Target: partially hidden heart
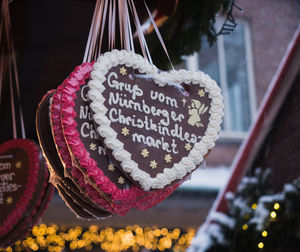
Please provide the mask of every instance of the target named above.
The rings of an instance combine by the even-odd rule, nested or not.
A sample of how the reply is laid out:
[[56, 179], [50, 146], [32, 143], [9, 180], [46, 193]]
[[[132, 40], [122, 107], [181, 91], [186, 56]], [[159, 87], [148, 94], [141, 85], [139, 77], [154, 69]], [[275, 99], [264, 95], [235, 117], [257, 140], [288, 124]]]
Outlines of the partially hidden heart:
[[132, 52], [114, 50], [99, 57], [93, 68], [88, 85], [89, 89], [88, 95], [95, 125], [108, 154], [116, 164], [130, 179], [144, 190], [161, 189], [186, 177], [201, 163], [207, 154], [214, 146], [219, 134], [221, 127], [223, 112], [223, 104], [220, 89], [214, 80], [207, 75], [200, 71], [173, 70], [169, 72], [159, 72], [157, 68], [141, 56]]
[[0, 238], [6, 234], [25, 216], [28, 209], [35, 194], [36, 188], [38, 183], [40, 166], [39, 151], [37, 145], [29, 140], [19, 139], [15, 139], [6, 142], [0, 145], [0, 206], [1, 210], [0, 221]]

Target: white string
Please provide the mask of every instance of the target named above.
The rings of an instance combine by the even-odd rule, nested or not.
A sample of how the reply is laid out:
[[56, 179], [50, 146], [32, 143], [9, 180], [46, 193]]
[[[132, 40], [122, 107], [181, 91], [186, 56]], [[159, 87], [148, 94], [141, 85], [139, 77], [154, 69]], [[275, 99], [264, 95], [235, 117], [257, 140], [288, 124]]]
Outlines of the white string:
[[[106, 20], [107, 11], [108, 5], [108, 0], [102, 0], [105, 2], [103, 14], [102, 19], [101, 28], [101, 32], [99, 41], [99, 45], [98, 56], [99, 57], [101, 53], [102, 42], [104, 31]], [[96, 60], [96, 58], [93, 59]]]
[[6, 43], [8, 51], [9, 58], [8, 63], [9, 78], [10, 92], [11, 109], [13, 134], [13, 138], [16, 139], [17, 137], [16, 122], [15, 109], [15, 105], [13, 92], [12, 73], [12, 66], [10, 60], [10, 53], [11, 49], [10, 47], [11, 45], [10, 40], [8, 17], [7, 13], [8, 9], [8, 2], [7, 0], [3, 0], [2, 4], [1, 13], [3, 17], [4, 29], [4, 34], [3, 34], [6, 38]]
[[122, 9], [123, 11], [122, 5], [123, 1], [122, 3], [123, 0], [118, 0], [118, 6], [119, 10], [118, 8], [119, 16], [119, 23], [120, 37], [120, 41], [121, 49], [125, 48], [124, 47], [123, 43], [124, 39], [123, 22], [122, 24], [123, 18], [123, 13]]
[[92, 37], [91, 49], [90, 62], [95, 59], [95, 58], [97, 54], [97, 47], [96, 47], [99, 34], [99, 31], [101, 24], [103, 14], [104, 4], [104, 0], [100, 1], [100, 9], [98, 10], [97, 17], [95, 22], [94, 31]]
[[12, 117], [13, 133], [13, 138], [15, 139], [17, 138], [16, 121], [15, 110], [15, 106], [13, 91], [12, 75], [11, 70], [12, 72], [11, 66], [9, 66], [9, 74], [10, 90], [10, 97], [11, 103]]
[[84, 55], [83, 59], [83, 63], [89, 62], [88, 61], [88, 54], [90, 49], [91, 39], [93, 32], [94, 25], [95, 23], [95, 19], [97, 11], [97, 7], [100, 0], [97, 0], [93, 14], [92, 22], [90, 28], [87, 42]]
[[123, 26], [124, 36], [124, 47], [126, 50], [130, 50], [129, 45], [130, 47], [129, 43], [129, 39], [128, 26], [128, 16], [126, 12], [127, 0], [123, 0], [122, 6], [123, 14], [122, 18], [123, 18], [122, 22], [124, 27]]
[[97, 12], [98, 12], [99, 6], [101, 0], [97, 0], [94, 11], [91, 25], [89, 32], [88, 38], [86, 46], [84, 55], [83, 59], [83, 63], [89, 62], [88, 59], [88, 54], [90, 50], [91, 40], [92, 35], [94, 30], [95, 21]]
[[159, 80], [164, 83], [168, 83], [169, 86], [173, 86], [177, 88], [183, 95], [188, 96], [189, 94], [186, 90], [181, 84], [181, 82], [178, 82], [172, 81], [169, 79], [159, 75], [153, 76], [152, 76], [148, 74], [135, 74], [134, 76], [138, 78], [146, 79], [150, 80], [154, 79], [154, 78]]
[[17, 65], [16, 61], [16, 57], [13, 40], [12, 41], [11, 34], [11, 22], [9, 8], [9, 3], [7, 0], [3, 0], [2, 5], [2, 13], [4, 20], [2, 20], [5, 25], [5, 32], [9, 57], [8, 67], [9, 71], [10, 90], [11, 100], [12, 115], [13, 127], [13, 137], [17, 139], [16, 121], [14, 100], [13, 79], [13, 75], [14, 73], [14, 77], [17, 94], [18, 104], [20, 119], [22, 138], [26, 139], [24, 121], [21, 103], [20, 93], [19, 82]]
[[[108, 49], [111, 50], [115, 48], [115, 25], [116, 1], [118, 1], [118, 13], [119, 19], [120, 41], [121, 48], [135, 52], [132, 30], [130, 19], [129, 10], [130, 9], [136, 29], [143, 56], [148, 59], [151, 64], [153, 64], [151, 56], [143, 31], [135, 5], [134, 0], [97, 0], [97, 1], [89, 34], [89, 36], [84, 57], [84, 62], [94, 59], [101, 54], [103, 35], [104, 35], [107, 13], [108, 11]], [[157, 36], [168, 59], [172, 68], [175, 69], [172, 63], [165, 44], [153, 17], [145, 1], [143, 1]]]
[[144, 1], [144, 3], [150, 19], [156, 33], [161, 44], [168, 59], [173, 70], [174, 70], [174, 67], [169, 56], [166, 46], [157, 26], [155, 20], [154, 20], [152, 15], [145, 1], [145, 0]]
[[[11, 45], [12, 62], [14, 71], [15, 84], [16, 88], [19, 108], [21, 129], [22, 137], [24, 139], [26, 138], [24, 122], [23, 114], [22, 110], [21, 101], [19, 79], [17, 66], [16, 59], [16, 55], [14, 47], [14, 44], [12, 39], [10, 39]], [[7, 12], [9, 25], [11, 28], [10, 18], [10, 14], [8, 9]]]
[[112, 5], [113, 1], [111, 1], [113, 0], [109, 1], [109, 14], [108, 29], [108, 48], [111, 52], [112, 48]]
[[149, 52], [149, 50], [143, 33], [139, 19], [134, 3], [132, 0], [128, 0], [130, 4], [129, 3], [130, 7], [134, 20], [134, 21], [136, 28], [139, 40], [143, 55], [146, 59], [147, 57], [149, 61], [152, 65], [153, 64], [151, 56]]
[[133, 51], [134, 52], [135, 52], [134, 48], [134, 44], [132, 31], [130, 19], [128, 8], [128, 4], [126, 0], [125, 1], [125, 10], [126, 24], [126, 28], [128, 36], [127, 36], [128, 38], [129, 50]]
[[115, 47], [115, 33], [116, 21], [115, 23], [116, 15], [116, 0], [113, 0], [113, 11], [112, 26], [112, 37], [113, 35], [112, 42], [112, 49], [116, 48]]

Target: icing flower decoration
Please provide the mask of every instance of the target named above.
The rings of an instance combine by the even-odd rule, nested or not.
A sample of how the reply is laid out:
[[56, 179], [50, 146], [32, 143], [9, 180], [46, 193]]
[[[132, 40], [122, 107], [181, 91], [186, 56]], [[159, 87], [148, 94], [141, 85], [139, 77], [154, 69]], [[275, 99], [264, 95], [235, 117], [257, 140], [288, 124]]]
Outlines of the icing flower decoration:
[[201, 97], [204, 97], [205, 95], [205, 91], [204, 93], [203, 89], [201, 89], [198, 91], [198, 95]]
[[171, 163], [172, 158], [170, 154], [166, 154], [164, 158], [164, 159], [166, 163]]
[[123, 76], [127, 74], [127, 72], [126, 68], [122, 67], [121, 69], [120, 67], [120, 74], [124, 75]]
[[185, 146], [186, 151], [190, 151], [192, 148], [191, 144], [190, 143], [186, 143]]

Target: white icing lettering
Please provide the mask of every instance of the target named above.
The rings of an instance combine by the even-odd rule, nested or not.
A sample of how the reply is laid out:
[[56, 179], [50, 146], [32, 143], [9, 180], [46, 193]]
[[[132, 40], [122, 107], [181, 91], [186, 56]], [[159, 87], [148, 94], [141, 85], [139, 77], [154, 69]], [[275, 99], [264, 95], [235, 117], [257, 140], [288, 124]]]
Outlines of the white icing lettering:
[[96, 130], [95, 132], [93, 125], [88, 123], [89, 122], [84, 122], [81, 126], [80, 132], [81, 136], [85, 138], [90, 137], [91, 139], [95, 139], [99, 138], [97, 136]]
[[172, 145], [171, 143], [172, 151], [173, 153], [178, 154], [178, 150], [176, 149], [177, 145], [175, 142], [175, 139], [172, 139]]
[[151, 90], [150, 93], [150, 98], [153, 100], [158, 100], [159, 102], [164, 103], [173, 107], [179, 108], [178, 107], [176, 99], [170, 97], [165, 95], [166, 94], [160, 93], [156, 91]]
[[87, 138], [85, 137], [89, 137], [89, 133], [85, 133], [84, 129], [85, 131], [85, 129], [89, 130], [89, 123], [88, 122], [84, 122], [81, 126], [81, 131], [80, 129], [81, 136]]
[[1, 174], [0, 177], [0, 181], [2, 182], [6, 181], [10, 181], [14, 178], [12, 177], [15, 176], [15, 173], [13, 172], [9, 173]]
[[131, 116], [124, 116], [121, 109], [112, 108], [109, 112], [108, 116], [110, 121], [113, 122], [117, 122], [128, 126], [132, 126], [138, 128], [142, 128], [146, 130], [147, 131], [154, 131], [159, 133], [160, 135], [165, 136], [172, 136], [172, 137], [180, 139], [182, 141], [186, 141], [190, 143], [195, 143], [197, 142], [197, 138], [195, 134], [190, 134], [187, 132], [183, 133], [183, 128], [176, 123], [173, 128], [169, 129], [171, 128], [164, 126], [160, 124], [156, 124], [153, 120], [154, 119], [149, 119], [147, 115], [144, 116], [144, 120], [140, 118], [136, 119], [134, 114], [131, 118]]
[[88, 89], [87, 91], [88, 86], [86, 85], [82, 87], [81, 90], [81, 96], [82, 100], [86, 102], [89, 101], [87, 93], [88, 93]]
[[0, 171], [3, 170], [10, 170], [11, 168], [11, 164], [7, 162], [8, 163], [0, 163]]
[[104, 147], [100, 146], [98, 146], [98, 152], [100, 155], [104, 154], [102, 155], [106, 155], [106, 151]]
[[80, 109], [79, 119], [87, 119], [91, 121], [92, 120], [91, 113], [89, 111], [89, 107], [88, 105], [84, 106], [83, 107], [81, 104]]
[[[121, 91], [125, 90], [126, 91], [131, 94], [131, 98], [134, 100], [135, 100], [137, 96], [142, 96], [143, 94], [142, 88], [141, 90], [136, 83], [132, 87], [132, 85], [128, 83], [119, 82], [117, 81], [118, 77], [118, 76], [115, 72], [111, 72], [109, 75], [107, 80], [109, 87], [114, 88]], [[112, 81], [112, 78], [116, 78], [114, 79]]]
[[[145, 136], [141, 134], [134, 133], [133, 135], [132, 133], [132, 141], [134, 142], [143, 143], [148, 146], [151, 147], [153, 147], [158, 149], [163, 148], [161, 149], [168, 152], [172, 152], [169, 147], [171, 145], [165, 141], [164, 137], [159, 138], [161, 139], [156, 139], [156, 141], [153, 137], [149, 136]], [[174, 152], [173, 152], [174, 154], [176, 153]]]
[[109, 96], [109, 100], [108, 101], [109, 105], [116, 104], [121, 105], [119, 106], [131, 109], [135, 109], [133, 110], [138, 111], [142, 112], [143, 111], [141, 107], [140, 103], [132, 101], [132, 100], [123, 99], [120, 95], [119, 93], [114, 93], [110, 92]]
[[184, 120], [184, 115], [182, 114], [180, 114], [177, 116], [175, 111], [171, 111], [171, 118], [175, 123], [177, 121], [182, 122], [183, 118]]
[[[5, 173], [0, 175], [0, 205], [6, 203], [4, 200], [4, 193], [10, 192], [14, 192], [18, 190], [21, 186], [16, 183], [13, 183], [13, 180], [15, 176], [15, 172], [11, 172], [9, 173]], [[9, 162], [10, 166], [11, 168], [11, 164]], [[5, 164], [7, 164], [6, 162]]]

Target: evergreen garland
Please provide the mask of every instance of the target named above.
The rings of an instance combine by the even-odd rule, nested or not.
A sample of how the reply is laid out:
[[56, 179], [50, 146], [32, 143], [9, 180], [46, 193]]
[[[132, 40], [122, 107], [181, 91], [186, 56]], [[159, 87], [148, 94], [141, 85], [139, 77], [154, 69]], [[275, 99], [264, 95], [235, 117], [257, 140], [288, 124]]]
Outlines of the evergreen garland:
[[[173, 65], [179, 64], [182, 60], [182, 56], [191, 54], [196, 51], [200, 51], [202, 42], [205, 38], [211, 46], [216, 40], [216, 36], [223, 32], [216, 31], [215, 26], [216, 17], [219, 12], [227, 13], [227, 18], [225, 22], [229, 21], [231, 24], [231, 28], [225, 26], [223, 29], [229, 30], [233, 30], [236, 25], [231, 12], [233, 7], [237, 7], [232, 0], [211, 0], [207, 1], [199, 0], [179, 0], [176, 10], [173, 14], [164, 24], [160, 29], [163, 38], [171, 58]], [[150, 51], [155, 63], [159, 68], [164, 69], [169, 66], [169, 62], [162, 49], [159, 41], [154, 31], [146, 37], [147, 42], [150, 47]]]
[[284, 251], [294, 252], [299, 251], [300, 245], [300, 178], [291, 183], [285, 184], [283, 191], [279, 193], [273, 193], [270, 188], [267, 182], [270, 174], [269, 170], [263, 171], [258, 169], [254, 177], [244, 177], [235, 194], [230, 193], [226, 196], [229, 204], [229, 210], [227, 214], [221, 213], [215, 213], [212, 217], [212, 222], [206, 231], [201, 233], [202, 237], [196, 237], [195, 241], [189, 251], [206, 252], [254, 252], [258, 251], [271, 252], [286, 252]]

